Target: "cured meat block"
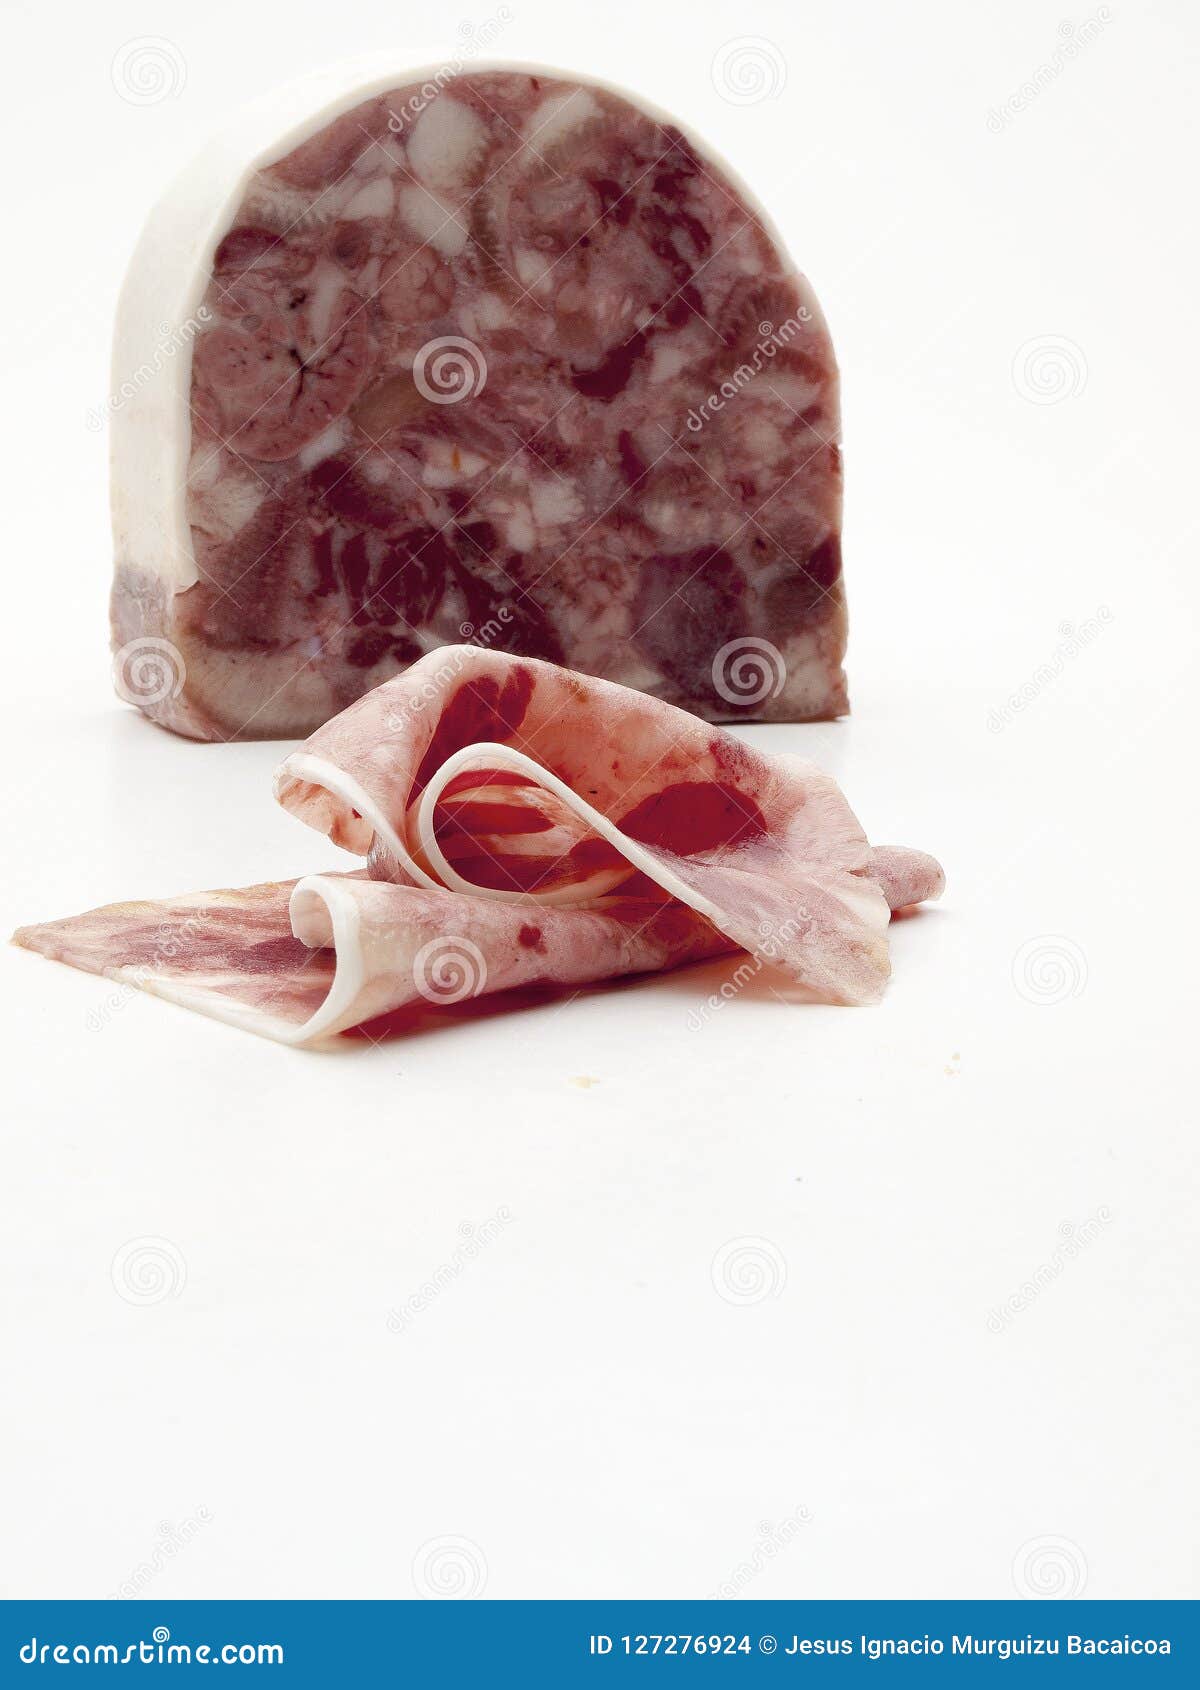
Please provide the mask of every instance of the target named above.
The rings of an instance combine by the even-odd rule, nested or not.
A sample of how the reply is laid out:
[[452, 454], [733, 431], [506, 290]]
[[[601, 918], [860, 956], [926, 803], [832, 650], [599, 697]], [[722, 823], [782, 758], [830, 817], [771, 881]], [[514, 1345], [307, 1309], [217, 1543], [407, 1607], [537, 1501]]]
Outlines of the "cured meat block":
[[163, 725], [199, 739], [301, 735], [435, 648], [462, 640], [557, 662], [640, 689], [713, 721], [832, 717], [845, 709], [838, 382], [829, 336], [813, 294], [742, 187], [691, 135], [609, 87], [536, 71], [499, 68], [357, 86], [306, 110], [271, 108], [207, 153], [156, 209], [137, 249], [118, 312], [112, 422], [115, 573], [112, 612], [118, 690]]
[[276, 796], [286, 809], [365, 861], [362, 871], [160, 901], [118, 905], [18, 932], [19, 944], [293, 1044], [351, 1029], [414, 1004], [439, 1006], [533, 982], [572, 986], [743, 950], [824, 1002], [866, 1003], [878, 998], [888, 975], [889, 910], [941, 894], [942, 870], [924, 853], [870, 844], [834, 781], [793, 757], [766, 758], [726, 733], [644, 694], [543, 663], [461, 646], [434, 652], [348, 709], [285, 760], [276, 777]]

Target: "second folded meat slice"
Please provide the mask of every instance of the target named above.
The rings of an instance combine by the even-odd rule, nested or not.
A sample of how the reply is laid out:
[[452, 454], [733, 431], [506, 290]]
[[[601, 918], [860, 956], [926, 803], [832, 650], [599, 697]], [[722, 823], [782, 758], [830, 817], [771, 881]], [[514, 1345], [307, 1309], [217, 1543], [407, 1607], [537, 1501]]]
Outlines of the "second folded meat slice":
[[[376, 882], [361, 873], [312, 875], [297, 881], [106, 906], [82, 915], [18, 930], [16, 942], [43, 955], [282, 1042], [300, 1045], [359, 1027], [413, 1006], [444, 1009], [481, 996], [520, 987], [582, 985], [632, 973], [654, 972], [729, 950], [729, 943], [691, 912], [675, 906], [612, 902], [605, 910], [546, 910], [532, 915], [516, 906], [489, 904], [447, 892]], [[124, 1000], [119, 997], [93, 1014], [102, 1022]]]

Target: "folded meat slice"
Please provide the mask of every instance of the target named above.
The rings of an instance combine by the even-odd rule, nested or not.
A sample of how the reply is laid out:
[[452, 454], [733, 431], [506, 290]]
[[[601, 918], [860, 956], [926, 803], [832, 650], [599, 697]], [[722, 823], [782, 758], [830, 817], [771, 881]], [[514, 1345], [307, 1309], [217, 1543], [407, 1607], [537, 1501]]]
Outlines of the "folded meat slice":
[[516, 905], [485, 904], [453, 893], [374, 881], [361, 874], [315, 875], [292, 881], [150, 902], [115, 904], [72, 918], [17, 930], [15, 941], [28, 949], [285, 1043], [302, 1044], [357, 1027], [418, 1003], [442, 1008], [490, 993], [545, 983], [565, 987], [669, 968], [731, 950], [730, 942], [690, 911], [674, 905], [612, 901], [607, 908], [531, 911]]
[[332, 949], [311, 949], [292, 933], [288, 908], [296, 882], [279, 882], [232, 890], [192, 894], [168, 899], [111, 904], [74, 917], [17, 929], [14, 942], [51, 958], [269, 1036], [285, 1038], [316, 1016], [330, 995], [339, 961]]
[[351, 706], [285, 760], [276, 777], [276, 796], [287, 809], [366, 861], [361, 871], [160, 902], [118, 905], [18, 933], [24, 946], [295, 1044], [349, 1029], [420, 1000], [437, 1005], [540, 981], [571, 985], [664, 968], [737, 949], [753, 952], [825, 1002], [866, 1003], [878, 998], [889, 971], [886, 936], [890, 910], [939, 894], [942, 870], [924, 853], [871, 845], [834, 781], [800, 758], [765, 756], [718, 729], [647, 695], [534, 660], [464, 646], [437, 652]]
[[[373, 874], [414, 884], [445, 886], [483, 900], [558, 906], [613, 897], [672, 900], [695, 911], [738, 947], [757, 951], [769, 939], [776, 965], [827, 1000], [849, 1003], [873, 1002], [886, 980], [889, 899], [874, 876], [869, 841], [832, 778], [796, 757], [768, 758], [722, 730], [644, 694], [535, 660], [463, 646], [433, 654], [336, 717], [282, 764], [275, 784], [280, 803], [342, 845], [369, 856]], [[885, 865], [894, 895], [939, 891], [933, 860], [898, 851]], [[904, 866], [919, 860], [929, 871], [905, 876]]]
[[904, 909], [940, 897], [945, 885], [944, 873], [938, 861], [927, 853], [903, 847], [873, 847], [870, 853], [866, 872], [880, 887], [892, 910]]

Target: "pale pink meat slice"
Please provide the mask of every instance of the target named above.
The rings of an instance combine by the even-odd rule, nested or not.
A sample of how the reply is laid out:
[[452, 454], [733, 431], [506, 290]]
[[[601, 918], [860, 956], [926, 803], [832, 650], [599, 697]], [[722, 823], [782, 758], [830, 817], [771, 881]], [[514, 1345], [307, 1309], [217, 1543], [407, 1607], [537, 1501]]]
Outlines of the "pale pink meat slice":
[[487, 904], [448, 892], [395, 885], [355, 875], [313, 875], [299, 881], [104, 907], [80, 916], [17, 930], [15, 942], [35, 952], [285, 1043], [309, 1043], [420, 1004], [440, 1010], [497, 992], [536, 985], [580, 986], [630, 974], [659, 971], [731, 950], [730, 943], [692, 912], [673, 905], [611, 904], [608, 908], [531, 911], [512, 905]]
[[945, 874], [937, 860], [927, 853], [904, 847], [885, 846], [871, 848], [867, 872], [880, 887], [892, 910], [899, 910], [939, 898], [945, 887]]
[[[864, 1004], [878, 998], [889, 971], [886, 934], [891, 901], [873, 871], [871, 845], [833, 779], [798, 758], [768, 758], [720, 729], [641, 693], [531, 659], [460, 646], [434, 654], [338, 716], [283, 763], [275, 783], [283, 805], [348, 849], [371, 855], [372, 873], [413, 883], [446, 885], [485, 900], [559, 904], [610, 896], [672, 899], [695, 910], [740, 948], [756, 952], [769, 945], [776, 966], [829, 1001]], [[898, 851], [884, 859], [891, 894], [912, 902], [915, 856]], [[926, 893], [936, 891], [932, 859], [919, 858]]]
[[731, 951], [746, 950], [819, 1001], [854, 1004], [877, 1000], [888, 975], [889, 911], [941, 893], [941, 867], [923, 852], [872, 846], [833, 780], [790, 755], [773, 759], [660, 700], [530, 659], [459, 646], [431, 655], [336, 718], [283, 763], [276, 778], [277, 797], [292, 813], [367, 860], [358, 872], [159, 901], [121, 904], [18, 932], [20, 945], [288, 1042], [303, 1043], [360, 1026], [420, 1001], [438, 1007], [532, 983], [566, 987], [674, 966]]

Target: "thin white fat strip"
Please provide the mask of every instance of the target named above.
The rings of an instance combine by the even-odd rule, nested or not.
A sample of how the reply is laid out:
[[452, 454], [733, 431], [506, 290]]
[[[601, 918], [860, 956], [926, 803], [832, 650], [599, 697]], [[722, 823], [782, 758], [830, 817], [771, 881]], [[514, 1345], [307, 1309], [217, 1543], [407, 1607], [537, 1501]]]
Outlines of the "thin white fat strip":
[[196, 983], [135, 979], [131, 983], [164, 1000], [232, 1026], [287, 1044], [298, 1043], [297, 1027], [282, 1018], [271, 1016], [260, 1010]]
[[614, 846], [631, 866], [643, 872], [672, 897], [721, 927], [723, 911], [687, 884], [658, 855], [625, 834], [558, 777], [520, 751], [497, 743], [479, 742], [452, 754], [434, 775], [418, 801], [414, 822], [419, 848], [448, 889], [498, 901], [541, 905], [576, 904], [599, 893], [591, 881], [604, 882], [603, 891], [615, 884], [611, 872], [539, 894], [481, 887], [457, 874], [442, 852], [434, 831], [434, 810], [446, 786], [459, 773], [470, 767], [503, 768], [527, 776], [555, 796], [602, 838]]
[[[417, 862], [392, 826], [385, 813], [360, 784], [336, 764], [303, 751], [287, 758], [276, 775], [275, 796], [283, 803], [286, 786], [293, 780], [307, 783], [322, 789], [358, 813], [366, 825], [361, 829], [354, 828], [352, 817], [341, 817], [344, 831], [357, 841], [348, 848], [365, 857], [370, 849], [372, 831], [385, 845], [399, 866], [420, 886], [430, 889], [440, 889], [440, 883]], [[305, 806], [302, 802], [297, 808], [303, 819]]]
[[156, 974], [138, 965], [117, 965], [100, 969], [101, 976], [123, 985], [139, 989], [151, 996], [242, 1030], [270, 1038], [285, 1044], [296, 1044], [314, 1036], [308, 1029], [323, 1018], [323, 1009], [306, 1023], [299, 1025], [230, 996], [220, 986], [206, 985], [202, 975], [183, 975], [175, 977]]
[[354, 899], [334, 880], [318, 875], [305, 876], [294, 886], [288, 908], [294, 936], [311, 948], [333, 948], [335, 959], [335, 975], [324, 1002], [304, 1024], [290, 1029], [286, 1035], [275, 1034], [289, 1043], [302, 1043], [355, 1024], [353, 1008], [362, 995], [365, 982], [359, 911]]

